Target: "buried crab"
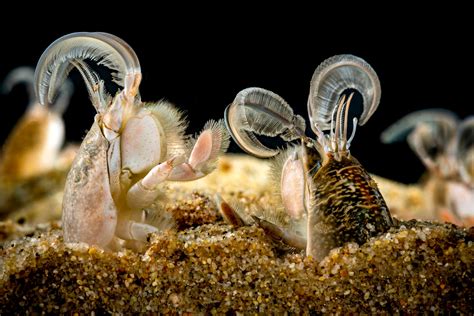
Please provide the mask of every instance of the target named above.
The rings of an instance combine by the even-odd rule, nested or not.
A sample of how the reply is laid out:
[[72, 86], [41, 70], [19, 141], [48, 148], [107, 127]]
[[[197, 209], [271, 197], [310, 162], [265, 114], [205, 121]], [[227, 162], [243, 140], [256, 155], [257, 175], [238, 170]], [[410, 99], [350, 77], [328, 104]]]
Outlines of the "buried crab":
[[427, 169], [427, 175], [422, 184], [424, 195], [424, 207], [430, 218], [451, 222], [458, 225], [470, 226], [474, 225], [474, 117], [468, 117], [461, 122], [453, 112], [442, 109], [428, 109], [411, 113], [397, 121], [382, 133], [381, 140], [385, 143], [392, 143], [407, 138], [408, 143]]
[[[61, 116], [67, 107], [72, 93], [72, 84], [68, 81], [61, 87], [58, 98], [49, 106], [41, 105], [36, 99], [34, 93], [34, 70], [27, 67], [20, 67], [11, 71], [4, 80], [2, 89], [6, 92], [10, 92], [14, 86], [21, 83], [26, 86], [29, 96], [29, 104], [24, 114], [18, 121], [8, 136], [2, 148], [0, 159], [0, 218], [6, 216], [15, 218], [19, 209], [31, 209], [33, 202], [46, 201], [57, 192], [61, 191], [64, 186], [66, 175], [75, 153], [75, 147], [70, 145], [61, 150], [64, 140], [64, 123]], [[60, 207], [56, 202], [54, 209], [51, 213], [58, 214]]]
[[[84, 242], [106, 248], [113, 249], [123, 245], [134, 247], [145, 241], [149, 233], [157, 231], [169, 222], [164, 211], [155, 207], [163, 196], [163, 185], [166, 180], [185, 181], [201, 178], [213, 170], [218, 156], [228, 148], [229, 137], [222, 121], [209, 121], [197, 139], [191, 139], [184, 136], [186, 124], [180, 112], [167, 102], [142, 103], [138, 89], [141, 79], [141, 70], [136, 54], [128, 44], [116, 36], [105, 33], [73, 33], [62, 37], [51, 44], [42, 55], [37, 65], [35, 81], [36, 93], [41, 104], [48, 105], [53, 102], [57, 90], [72, 68], [76, 68], [84, 79], [93, 105], [97, 112], [93, 124], [83, 141], [67, 178], [64, 194], [62, 222], [65, 242]], [[120, 87], [114, 98], [106, 92], [104, 82], [90, 66], [88, 60], [111, 69], [113, 81]]]
[[[276, 156], [273, 162], [273, 176], [276, 180], [275, 186], [280, 188], [281, 207], [290, 219], [290, 229], [284, 229], [281, 224], [253, 215], [253, 219], [274, 241], [299, 249], [306, 249], [306, 255], [321, 259], [332, 249], [348, 242], [365, 243], [369, 238], [386, 232], [394, 223], [384, 200], [375, 183], [356, 158], [351, 155], [349, 149], [357, 124], [364, 125], [378, 107], [381, 91], [378, 77], [370, 65], [360, 58], [350, 55], [337, 55], [326, 60], [318, 66], [311, 80], [308, 110], [312, 130], [316, 135], [316, 140], [305, 136], [305, 120], [300, 116], [294, 114], [290, 106], [279, 96], [270, 91], [259, 88], [248, 88], [238, 93], [233, 103], [228, 106], [225, 113], [226, 125], [236, 143], [245, 151], [257, 157], [267, 158]], [[221, 212], [226, 221], [236, 226], [244, 225], [247, 221], [237, 207], [232, 207], [218, 196], [217, 201]], [[348, 138], [349, 118], [349, 110], [353, 94], [346, 94], [351, 90], [357, 91], [363, 97], [363, 110], [359, 119], [354, 117], [352, 121], [352, 133]], [[279, 136], [285, 141], [300, 140], [297, 145], [290, 146], [283, 151], [268, 148], [254, 135]]]

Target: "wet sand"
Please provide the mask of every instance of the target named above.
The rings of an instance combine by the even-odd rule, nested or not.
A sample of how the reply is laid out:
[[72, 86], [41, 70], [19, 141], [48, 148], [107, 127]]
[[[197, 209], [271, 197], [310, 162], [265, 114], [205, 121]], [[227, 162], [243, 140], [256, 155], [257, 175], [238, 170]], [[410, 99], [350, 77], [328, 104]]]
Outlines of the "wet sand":
[[350, 243], [331, 251], [320, 263], [299, 253], [285, 253], [276, 248], [261, 229], [251, 226], [236, 229], [224, 223], [215, 207], [212, 197], [215, 192], [221, 193], [225, 199], [236, 198], [250, 209], [254, 203], [271, 207], [275, 192], [262, 177], [266, 172], [266, 165], [251, 159], [228, 156], [220, 163], [218, 172], [199, 182], [182, 184], [171, 184], [166, 211], [172, 213], [177, 223], [175, 229], [153, 235], [140, 253], [129, 250], [109, 252], [82, 244], [64, 244], [59, 222], [52, 222], [31, 227], [8, 221], [0, 223], [0, 314], [51, 313], [108, 313], [221, 314], [225, 313], [262, 314], [280, 314], [286, 312], [300, 314], [331, 313], [375, 313], [380, 314], [446, 312], [474, 313], [473, 274], [474, 252], [474, 228], [461, 228], [454, 225], [423, 221], [401, 221], [387, 233], [360, 246]]

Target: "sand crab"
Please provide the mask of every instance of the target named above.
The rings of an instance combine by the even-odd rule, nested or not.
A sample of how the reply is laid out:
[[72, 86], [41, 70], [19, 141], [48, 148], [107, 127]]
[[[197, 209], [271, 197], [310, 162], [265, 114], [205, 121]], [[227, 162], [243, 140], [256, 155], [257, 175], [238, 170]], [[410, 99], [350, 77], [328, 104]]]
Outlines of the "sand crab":
[[427, 109], [408, 114], [388, 128], [382, 133], [381, 138], [384, 143], [391, 143], [407, 138], [408, 143], [427, 169], [428, 173], [422, 185], [424, 191], [425, 207], [431, 215], [431, 217], [461, 225], [474, 226], [474, 117], [470, 117], [461, 122], [453, 112], [442, 109]]
[[[276, 156], [273, 162], [274, 176], [277, 180], [276, 187], [280, 187], [281, 204], [292, 221], [301, 223], [301, 234], [286, 230], [263, 218], [253, 217], [254, 221], [259, 225], [276, 241], [297, 248], [305, 248], [307, 255], [320, 259], [324, 257], [330, 249], [337, 247], [346, 242], [364, 243], [369, 238], [383, 233], [389, 229], [393, 223], [390, 213], [376, 184], [362, 166], [349, 152], [349, 147], [354, 136], [357, 123], [361, 125], [366, 123], [378, 106], [381, 92], [378, 77], [370, 65], [360, 58], [350, 55], [337, 55], [326, 60], [318, 66], [311, 81], [308, 110], [312, 130], [316, 135], [316, 140], [305, 136], [305, 120], [300, 116], [294, 114], [290, 106], [279, 96], [270, 91], [259, 88], [249, 88], [238, 93], [233, 103], [226, 108], [225, 117], [227, 126], [233, 138], [242, 149], [255, 156], [265, 158]], [[255, 135], [278, 136], [287, 141], [300, 140], [299, 144], [290, 146], [283, 152], [268, 148], [257, 139]], [[350, 138], [348, 132], [350, 123], [349, 110], [353, 94], [346, 95], [352, 89], [361, 94], [364, 102], [361, 117], [352, 119], [352, 132]], [[227, 221], [237, 226], [245, 222], [237, 211], [222, 200], [218, 199], [221, 212]]]
[[72, 92], [72, 84], [68, 81], [62, 87], [59, 96], [52, 105], [48, 107], [44, 106], [37, 102], [33, 92], [34, 70], [27, 67], [23, 67], [12, 70], [4, 81], [4, 90], [9, 91], [18, 83], [26, 83], [30, 98], [30, 102], [24, 115], [20, 119], [8, 137], [2, 149], [2, 156], [0, 162], [0, 173], [3, 178], [8, 178], [13, 180], [26, 179], [40, 174], [51, 169], [59, 156], [59, 153], [64, 141], [64, 123], [61, 117], [69, 102]]
[[[72, 85], [68, 80], [61, 88], [58, 97], [51, 106], [43, 106], [36, 99], [34, 93], [34, 70], [27, 67], [20, 67], [10, 72], [3, 83], [3, 90], [9, 92], [17, 84], [22, 83], [26, 85], [30, 97], [29, 104], [25, 113], [20, 119], [8, 136], [2, 148], [2, 154], [0, 158], [0, 218], [7, 216], [16, 216], [13, 212], [30, 205], [34, 201], [38, 201], [46, 199], [55, 192], [61, 191], [64, 186], [67, 171], [76, 152], [72, 145], [61, 150], [64, 140], [64, 123], [62, 119], [62, 114], [66, 109], [73, 90]], [[56, 213], [52, 210], [48, 214]]]
[[[61, 37], [49, 46], [39, 60], [36, 71], [35, 89], [40, 103], [46, 105], [52, 103], [58, 87], [74, 66], [84, 78], [93, 105], [97, 111], [93, 124], [82, 143], [66, 182], [63, 204], [63, 227], [65, 242], [83, 242], [111, 249], [122, 245], [123, 241], [144, 242], [149, 233], [159, 230], [157, 218], [162, 220], [164, 215], [158, 211], [151, 217], [148, 208], [161, 198], [164, 181], [186, 181], [201, 178], [213, 170], [218, 156], [228, 148], [229, 138], [223, 122], [209, 121], [197, 139], [189, 139], [184, 136], [185, 122], [180, 112], [167, 102], [147, 103], [142, 102], [138, 91], [141, 78], [140, 64], [134, 51], [125, 41], [111, 34], [98, 33], [74, 33]], [[113, 81], [119, 86], [119, 90], [113, 98], [106, 91], [104, 82], [86, 61], [93, 62], [111, 69]]]

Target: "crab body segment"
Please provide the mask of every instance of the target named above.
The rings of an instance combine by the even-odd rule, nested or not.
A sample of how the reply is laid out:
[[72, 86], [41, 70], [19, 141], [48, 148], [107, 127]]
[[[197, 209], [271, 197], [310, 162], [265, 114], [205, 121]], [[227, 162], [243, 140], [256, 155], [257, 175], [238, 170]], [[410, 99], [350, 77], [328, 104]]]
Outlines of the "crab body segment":
[[385, 202], [375, 182], [357, 160], [351, 156], [344, 156], [338, 161], [329, 154], [328, 160], [312, 178], [315, 212], [308, 212], [308, 230], [313, 232], [308, 237], [308, 245], [316, 245], [318, 249], [308, 249], [314, 253], [327, 253], [332, 249], [348, 242], [356, 242], [361, 245], [371, 238], [387, 231], [393, 222]]

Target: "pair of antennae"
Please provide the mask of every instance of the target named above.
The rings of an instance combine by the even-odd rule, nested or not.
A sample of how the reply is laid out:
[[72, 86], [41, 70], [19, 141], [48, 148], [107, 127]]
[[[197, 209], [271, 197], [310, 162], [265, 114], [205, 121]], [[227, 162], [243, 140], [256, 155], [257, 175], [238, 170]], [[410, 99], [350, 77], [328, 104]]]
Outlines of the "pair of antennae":
[[106, 107], [104, 85], [97, 73], [89, 67], [85, 60], [91, 60], [112, 70], [112, 80], [125, 90], [126, 94], [133, 96], [138, 95], [138, 88], [141, 78], [140, 64], [134, 51], [128, 44], [121, 39], [111, 34], [97, 32], [93, 33], [79, 32], [60, 37], [47, 48], [41, 57], [36, 68], [34, 84], [37, 98], [42, 105], [49, 105], [54, 102], [59, 88], [63, 83], [71, 70], [74, 66], [79, 70], [85, 81], [90, 95], [96, 109], [100, 111]]
[[[380, 99], [381, 92], [379, 80], [374, 70], [363, 59], [350, 55], [337, 55], [326, 60], [316, 69], [311, 82], [308, 103], [308, 110], [311, 126], [316, 135], [320, 144], [327, 150], [347, 150], [355, 134], [355, 127], [358, 122], [362, 126], [377, 109]], [[243, 150], [258, 157], [266, 158], [278, 155], [278, 151], [264, 146], [255, 135], [278, 136], [287, 141], [298, 139], [307, 139], [304, 133], [305, 129], [305, 124], [302, 117], [294, 114], [292, 109], [285, 100], [273, 92], [259, 88], [248, 88], [238, 93], [233, 103], [227, 107], [225, 114], [226, 124], [234, 139]], [[349, 108], [353, 94], [347, 100], [343, 94], [348, 89], [354, 89], [362, 95], [363, 101], [363, 110], [360, 120], [355, 119], [351, 137], [347, 140], [347, 131]], [[330, 131], [330, 135], [326, 138], [325, 131]]]

